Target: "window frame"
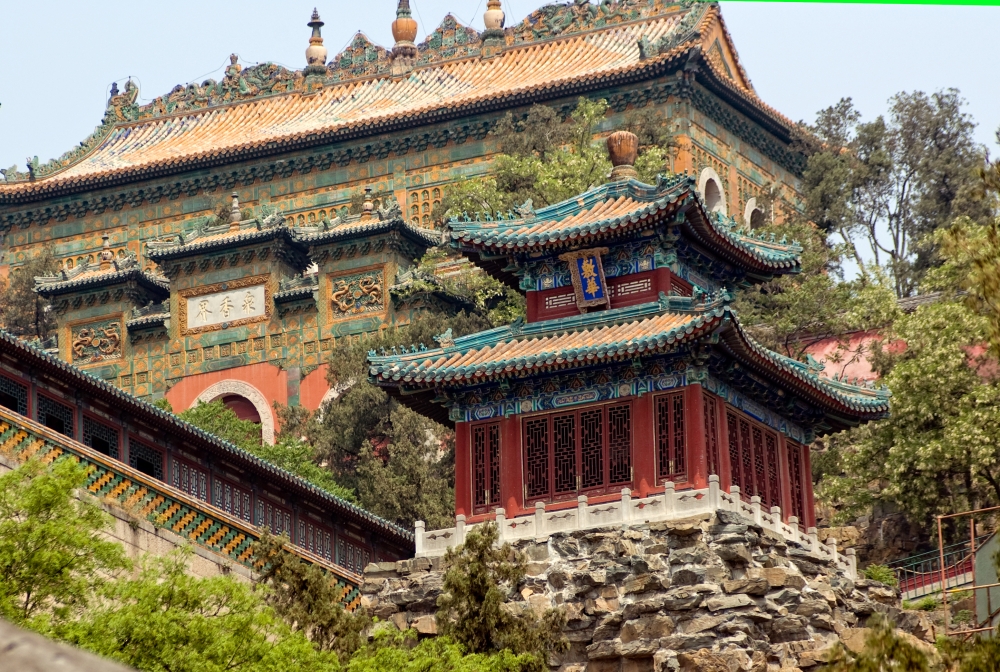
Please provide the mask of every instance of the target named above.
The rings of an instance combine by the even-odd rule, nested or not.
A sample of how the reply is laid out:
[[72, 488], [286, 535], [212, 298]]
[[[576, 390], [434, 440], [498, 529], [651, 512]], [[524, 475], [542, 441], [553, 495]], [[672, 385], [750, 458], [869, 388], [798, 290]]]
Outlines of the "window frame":
[[[167, 469], [165, 451], [154, 446], [141, 437], [131, 432], [127, 434], [127, 452], [126, 457], [128, 466], [151, 478], [166, 483], [170, 483], [165, 479], [168, 474]], [[161, 477], [146, 473], [133, 464], [133, 443], [138, 444], [160, 456], [160, 469]]]
[[[728, 449], [730, 454], [732, 484], [740, 487], [740, 498], [747, 502], [754, 496], [759, 496], [762, 508], [768, 512], [772, 506], [779, 506], [784, 513], [785, 504], [781, 486], [783, 474], [781, 457], [779, 432], [728, 403], [725, 406], [725, 420], [729, 437]], [[768, 438], [773, 439], [772, 449], [768, 445]], [[745, 424], [750, 434], [745, 435], [743, 429]], [[736, 420], [735, 428], [730, 422], [730, 417]], [[759, 487], [758, 479], [763, 480], [763, 488]], [[735, 446], [737, 453], [732, 452]]]
[[[77, 419], [77, 405], [68, 403], [63, 399], [48, 392], [39, 387], [36, 390], [35, 408], [33, 413], [35, 421], [49, 429], [62, 435], [75, 440], [76, 439]], [[70, 426], [67, 431], [60, 431], [50, 426], [38, 416], [41, 411], [43, 398], [49, 403], [64, 407], [69, 410], [69, 416]]]
[[[503, 460], [502, 453], [503, 441], [502, 428], [498, 419], [472, 423], [470, 430], [470, 453], [472, 502], [474, 514], [486, 513], [500, 507], [501, 495], [502, 464]], [[484, 439], [483, 454], [485, 460], [483, 464], [483, 483], [484, 487], [481, 491], [478, 486], [479, 464], [477, 449], [477, 434], [481, 430]], [[496, 450], [492, 450], [490, 443], [491, 435], [494, 430], [496, 437]], [[492, 458], [495, 451], [496, 464]], [[478, 498], [483, 495], [482, 501]]]
[[[124, 428], [112, 424], [99, 416], [84, 410], [81, 426], [80, 442], [99, 453], [109, 458], [120, 462], [123, 451], [122, 440], [124, 432]], [[88, 422], [110, 429], [117, 435], [116, 443], [114, 447], [116, 454], [110, 455], [103, 453], [86, 442], [86, 428]]]
[[[630, 397], [605, 402], [531, 414], [522, 417], [520, 427], [522, 439], [522, 475], [524, 506], [530, 506], [539, 501], [547, 503], [570, 501], [581, 495], [598, 496], [618, 491], [623, 487], [634, 487], [635, 441], [634, 423], [635, 415], [635, 400]], [[601, 440], [600, 455], [601, 483], [585, 487], [583, 467], [584, 440], [581, 422], [582, 414], [590, 414], [599, 410], [601, 421]], [[546, 479], [548, 487], [545, 493], [532, 494], [528, 492], [529, 470], [532, 466], [529, 462], [529, 425], [544, 420], [546, 424]], [[627, 466], [629, 470], [628, 481], [612, 481], [611, 450], [611, 409], [625, 406], [628, 410], [628, 420], [626, 424], [628, 435]], [[557, 439], [555, 421], [566, 417], [573, 417], [573, 437], [574, 483], [572, 488], [557, 490], [558, 469], [555, 443]]]

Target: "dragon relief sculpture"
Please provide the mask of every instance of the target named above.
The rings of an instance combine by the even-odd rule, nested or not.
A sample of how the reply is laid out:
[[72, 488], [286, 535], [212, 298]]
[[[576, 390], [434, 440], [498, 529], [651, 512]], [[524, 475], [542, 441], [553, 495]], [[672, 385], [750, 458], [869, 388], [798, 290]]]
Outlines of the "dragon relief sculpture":
[[383, 279], [382, 270], [359, 275], [333, 280], [334, 286], [331, 298], [334, 309], [341, 314], [348, 315], [380, 311], [384, 306], [383, 289]]
[[121, 357], [121, 335], [119, 323], [114, 322], [107, 322], [102, 324], [81, 326], [74, 330], [71, 342], [74, 363], [89, 363]]

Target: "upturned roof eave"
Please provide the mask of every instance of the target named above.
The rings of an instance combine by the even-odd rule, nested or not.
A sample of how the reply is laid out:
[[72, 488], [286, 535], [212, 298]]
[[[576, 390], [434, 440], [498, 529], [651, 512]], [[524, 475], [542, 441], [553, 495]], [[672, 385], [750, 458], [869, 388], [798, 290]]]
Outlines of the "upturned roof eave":
[[[588, 352], [570, 357], [553, 357], [562, 361], [550, 363], [546, 360], [540, 365], [511, 365], [521, 358], [509, 357], [506, 361], [476, 366], [484, 372], [473, 371], [471, 376], [464, 371], [438, 372], [433, 376], [413, 376], [409, 370], [406, 375], [388, 376], [375, 372], [376, 367], [404, 357], [413, 362], [413, 355], [369, 358], [370, 381], [385, 389], [395, 388], [399, 399], [405, 402], [408, 396], [436, 389], [466, 389], [505, 379], [544, 374], [551, 371], [586, 367], [632, 357], [664, 353], [716, 333], [730, 357], [754, 370], [780, 388], [803, 397], [812, 405], [823, 410], [838, 430], [888, 415], [888, 397], [852, 386], [840, 385], [850, 391], [835, 390], [833, 383], [799, 371], [800, 365], [784, 364], [781, 356], [758, 345], [746, 334], [735, 315], [725, 308], [699, 325], [664, 347], [649, 348], [624, 354], [616, 352], [599, 356], [601, 348], [612, 344], [591, 345]], [[523, 334], [515, 338], [503, 328], [473, 335], [480, 338], [463, 349], [457, 346], [418, 353], [424, 363], [457, 353], [467, 353], [473, 349], [493, 346], [511, 340], [527, 340], [550, 332]]]
[[45, 298], [51, 298], [65, 294], [105, 287], [111, 287], [136, 282], [153, 293], [164, 298], [170, 295], [169, 280], [158, 278], [136, 268], [123, 271], [112, 271], [77, 280], [69, 279], [36, 286], [35, 291]]

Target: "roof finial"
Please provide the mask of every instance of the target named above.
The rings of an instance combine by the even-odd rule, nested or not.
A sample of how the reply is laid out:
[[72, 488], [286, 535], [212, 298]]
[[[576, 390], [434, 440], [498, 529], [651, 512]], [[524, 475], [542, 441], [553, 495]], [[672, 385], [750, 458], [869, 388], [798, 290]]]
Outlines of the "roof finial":
[[372, 189], [370, 186], [366, 186], [364, 199], [362, 207], [362, 214], [361, 219], [364, 221], [371, 219], [374, 209], [374, 205], [372, 197]]
[[306, 51], [307, 65], [305, 72], [307, 74], [324, 74], [326, 70], [327, 49], [323, 44], [323, 39], [321, 35], [321, 27], [326, 24], [321, 19], [315, 7], [310, 21], [307, 25], [312, 29], [312, 34], [309, 40], [309, 46]]
[[484, 40], [494, 38], [502, 38], [505, 19], [505, 15], [502, 9], [501, 0], [489, 0], [487, 9], [484, 15], [484, 23], [486, 29], [482, 36]]
[[616, 131], [607, 138], [607, 147], [613, 167], [609, 181], [618, 181], [637, 177], [637, 172], [634, 166], [638, 151], [638, 139], [636, 135], [628, 131]]
[[230, 221], [229, 232], [238, 232], [240, 229], [240, 224], [242, 217], [237, 192], [232, 192], [232, 204], [230, 214]]
[[402, 57], [411, 58], [417, 56], [417, 51], [414, 41], [417, 35], [417, 22], [412, 18], [410, 9], [409, 0], [399, 0], [396, 14], [397, 18], [392, 24], [392, 32], [395, 42], [392, 52], [394, 57]]
[[99, 256], [100, 264], [99, 269], [102, 271], [110, 270], [114, 258], [114, 254], [110, 247], [110, 238], [109, 234], [105, 233], [102, 236], [103, 245]]

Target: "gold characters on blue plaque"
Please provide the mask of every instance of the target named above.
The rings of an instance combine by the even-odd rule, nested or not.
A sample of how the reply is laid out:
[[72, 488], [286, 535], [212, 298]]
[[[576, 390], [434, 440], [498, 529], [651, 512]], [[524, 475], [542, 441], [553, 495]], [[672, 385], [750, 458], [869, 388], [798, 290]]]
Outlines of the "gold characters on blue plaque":
[[608, 253], [608, 247], [571, 252], [560, 255], [560, 259], [567, 262], [570, 268], [572, 281], [576, 296], [576, 303], [581, 312], [586, 312], [587, 308], [609, 305], [608, 291], [600, 255]]

